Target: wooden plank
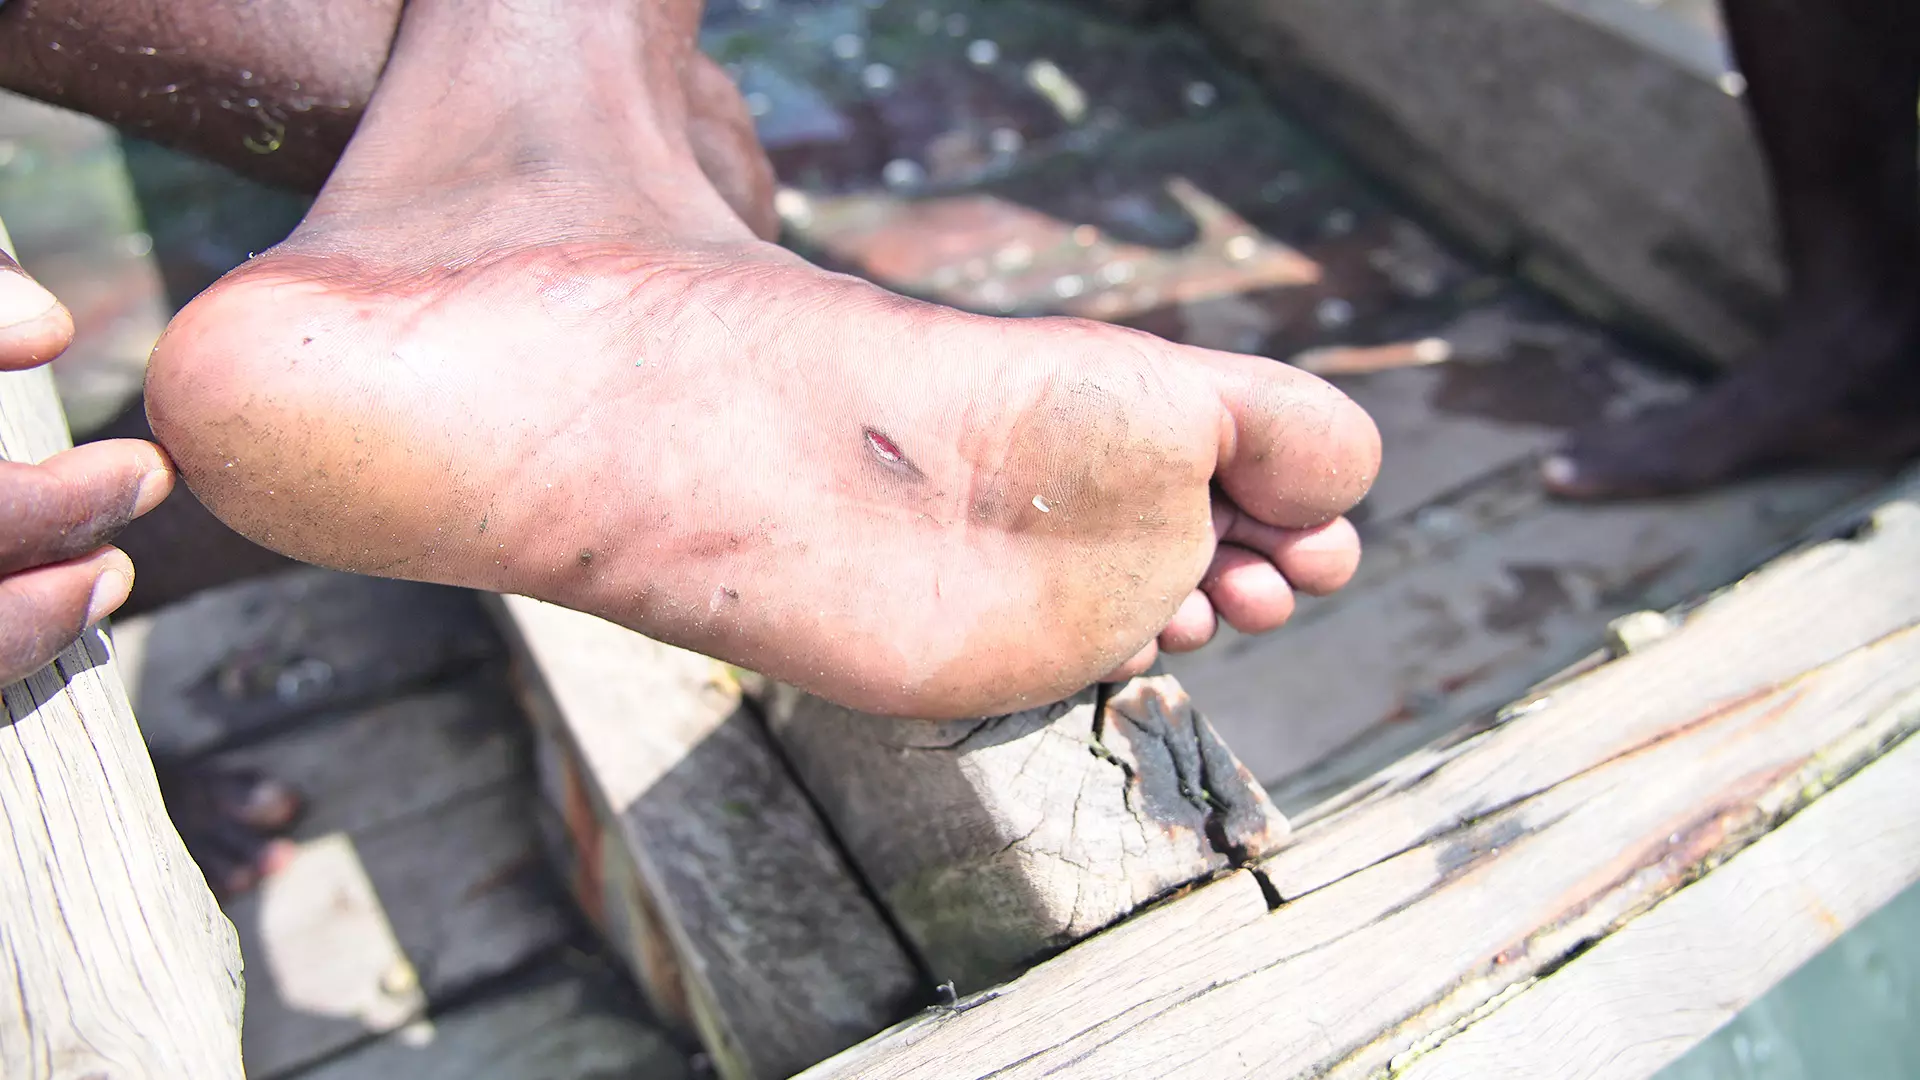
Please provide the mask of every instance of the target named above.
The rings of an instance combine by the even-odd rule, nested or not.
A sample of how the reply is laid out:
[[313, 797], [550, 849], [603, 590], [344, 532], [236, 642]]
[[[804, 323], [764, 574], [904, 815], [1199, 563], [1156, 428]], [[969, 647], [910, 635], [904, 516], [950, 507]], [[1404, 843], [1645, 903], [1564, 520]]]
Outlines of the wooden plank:
[[[106, 635], [92, 629], [43, 670], [0, 690], [6, 723], [0, 727], [0, 824], [12, 862], [0, 881], [0, 1075], [28, 1078], [83, 1076], [239, 1078], [240, 958], [233, 933], [169, 822]], [[44, 369], [0, 374], [0, 459], [42, 461], [70, 444], [50, 375]]]
[[117, 623], [114, 632], [138, 717], [156, 753], [176, 757], [205, 753], [241, 736], [259, 736], [290, 720], [322, 712], [358, 707], [472, 668], [502, 653], [499, 640], [471, 592], [439, 586], [379, 579], [315, 568], [302, 568], [217, 589], [149, 614]]
[[1194, 688], [1198, 702], [1289, 813], [1311, 805], [1467, 721], [1485, 715], [1600, 645], [1608, 622], [1635, 609], [1667, 607], [1731, 581], [1782, 549], [1811, 524], [1871, 488], [1872, 474], [1787, 478], [1739, 485], [1684, 499], [1590, 507], [1549, 502], [1528, 465], [1412, 516], [1403, 526], [1371, 537], [1360, 577], [1339, 595], [1303, 605], [1290, 626], [1273, 635], [1250, 639], [1227, 632], [1205, 651], [1168, 659], [1168, 668]]
[[765, 738], [728, 667], [655, 642], [604, 621], [523, 598], [507, 597], [498, 608], [514, 649], [525, 702], [541, 733], [546, 787], [564, 816], [575, 854], [575, 893], [639, 976], [658, 1012], [698, 1031], [723, 1077], [784, 1077], [882, 1028], [922, 1000], [929, 988], [846, 865], [809, 802]]
[[1697, 354], [1727, 363], [1749, 349], [1781, 280], [1760, 162], [1738, 100], [1724, 92], [1713, 75], [1647, 46], [1612, 16], [1635, 6], [1625, 1], [1464, 0], [1443, 8], [1416, 0], [1382, 0], [1362, 6], [1335, 0], [1198, 0], [1195, 13], [1216, 41], [1249, 62], [1294, 108], [1463, 234], [1588, 313], [1643, 330], [1655, 329]]
[[292, 836], [298, 841], [336, 832], [360, 833], [379, 828], [522, 778], [529, 755], [524, 723], [498, 673], [488, 673], [444, 688], [386, 702], [211, 758], [207, 763], [215, 768], [256, 769], [310, 795]]
[[686, 1080], [692, 1075], [685, 1057], [665, 1036], [623, 1011], [592, 979], [549, 973], [539, 983], [426, 1020], [421, 1020], [301, 1075], [304, 1080], [607, 1080], [618, 1077], [640, 1080]]
[[990, 985], [1173, 891], [1281, 846], [1287, 825], [1171, 676], [1138, 678], [1121, 687], [1092, 689], [1057, 705], [997, 718], [938, 723], [867, 716], [781, 686], [768, 707], [770, 727], [860, 869], [937, 978], [965, 991]]
[[563, 940], [568, 928], [557, 898], [545, 888], [523, 777], [527, 739], [498, 677], [479, 676], [452, 686], [312, 723], [255, 744], [205, 759], [212, 768], [255, 768], [293, 784], [308, 797], [307, 809], [293, 834], [299, 849], [291, 864], [228, 907], [252, 966], [244, 1033], [249, 1076], [256, 1080], [306, 1067], [380, 1033], [395, 1031], [418, 1020], [431, 1005], [522, 963]]
[[262, 1080], [320, 1061], [377, 1033], [396, 1030], [422, 1015], [430, 1002], [451, 998], [560, 944], [568, 934], [567, 918], [541, 880], [543, 867], [526, 790], [511, 785], [452, 802], [388, 826], [355, 833], [330, 832], [303, 843], [291, 864], [265, 880], [260, 888], [228, 904], [251, 967], [243, 1038], [249, 1076]]
[[[1562, 966], [1776, 828], [1920, 726], [1920, 580], [1910, 570], [1920, 550], [1920, 473], [1904, 481], [1865, 531], [1791, 556], [1698, 608], [1675, 634], [1562, 686], [1496, 728], [1434, 752], [1302, 829], [1295, 845], [1257, 867], [1080, 945], [960, 1012], [937, 1012], [806, 1074], [810, 1077], [941, 1077], [1370, 1076], [1523, 991], [1513, 989]], [[1880, 824], [1843, 814], [1853, 838]]]
[[1530, 986], [1460, 1032], [1394, 1063], [1394, 1075], [1409, 1080], [1494, 1080], [1548, 1076], [1571, 1080], [1648, 1077], [1723, 1024], [1835, 939], [1920, 878], [1920, 742], [1909, 740], [1728, 862], [1607, 938], [1572, 963]]

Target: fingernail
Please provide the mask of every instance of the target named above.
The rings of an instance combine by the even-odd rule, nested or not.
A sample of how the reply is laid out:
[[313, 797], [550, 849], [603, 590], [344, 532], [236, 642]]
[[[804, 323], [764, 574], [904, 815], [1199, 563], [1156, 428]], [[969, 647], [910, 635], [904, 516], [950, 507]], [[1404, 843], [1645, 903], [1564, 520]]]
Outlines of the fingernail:
[[132, 581], [129, 575], [117, 569], [108, 569], [99, 576], [91, 592], [85, 623], [91, 627], [120, 607], [127, 599], [131, 591]]
[[0, 329], [26, 324], [46, 315], [56, 307], [57, 301], [53, 294], [31, 278], [22, 273], [12, 272], [0, 272]]
[[154, 469], [144, 476], [137, 491], [134, 513], [136, 517], [147, 513], [162, 503], [171, 492], [174, 478], [170, 469]]

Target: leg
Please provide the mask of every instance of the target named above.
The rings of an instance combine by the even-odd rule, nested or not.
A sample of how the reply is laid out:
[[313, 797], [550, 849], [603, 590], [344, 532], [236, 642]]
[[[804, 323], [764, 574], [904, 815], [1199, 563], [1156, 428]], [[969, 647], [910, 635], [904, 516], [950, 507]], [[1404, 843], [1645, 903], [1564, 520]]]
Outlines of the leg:
[[[197, 154], [258, 180], [308, 192], [318, 191], [358, 123], [386, 62], [403, 0], [261, 0], [238, 5], [214, 0], [12, 0], [0, 7], [0, 87], [102, 118], [139, 137]], [[777, 235], [772, 172], [755, 139], [747, 110], [723, 70], [694, 53], [679, 72], [690, 105], [689, 136], [696, 158], [736, 212], [764, 238]]]
[[1636, 496], [1703, 487], [1758, 470], [1800, 464], [1896, 460], [1920, 451], [1920, 175], [1915, 105], [1920, 96], [1920, 9], [1899, 0], [1728, 0], [1723, 4], [1777, 204], [1791, 286], [1781, 327], [1769, 345], [1696, 400], [1633, 422], [1581, 434], [1545, 467], [1547, 481], [1558, 493], [1575, 497]]
[[1120, 665], [1150, 657], [1156, 636], [1183, 647], [1204, 639], [1218, 616], [1251, 631], [1284, 619], [1295, 589], [1335, 588], [1351, 572], [1358, 546], [1340, 515], [1367, 489], [1377, 464], [1377, 433], [1353, 404], [1321, 381], [1265, 360], [1174, 346], [1131, 331], [1068, 320], [991, 320], [920, 304], [818, 269], [754, 237], [705, 178], [690, 148], [685, 70], [698, 13], [692, 0], [626, 5], [496, 0], [414, 0], [365, 119], [306, 221], [288, 242], [232, 273], [178, 316], [155, 352], [147, 397], [154, 428], [207, 506], [241, 532], [297, 558], [358, 570], [531, 594], [583, 609], [875, 712], [977, 716], [1059, 698]]

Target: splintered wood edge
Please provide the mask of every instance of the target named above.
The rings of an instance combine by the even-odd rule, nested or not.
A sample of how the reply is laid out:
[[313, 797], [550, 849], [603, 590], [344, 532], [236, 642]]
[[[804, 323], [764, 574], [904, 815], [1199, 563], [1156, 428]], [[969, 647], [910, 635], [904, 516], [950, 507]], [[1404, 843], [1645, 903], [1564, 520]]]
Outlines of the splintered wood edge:
[[1063, 702], [1006, 716], [943, 722], [890, 718], [856, 712], [786, 686], [774, 686], [766, 703], [771, 729], [867, 880], [938, 979], [964, 992], [985, 988], [1177, 891], [1281, 848], [1289, 835], [1286, 821], [1171, 675], [1155, 675], [1084, 691]]
[[[1315, 828], [1341, 840], [1342, 816], [1364, 810], [1366, 828], [1344, 839], [1390, 838], [1403, 825], [1417, 837], [1411, 846], [1396, 842], [1326, 876], [1297, 848], [1126, 922], [992, 991], [909, 1022], [805, 1073], [807, 1080], [973, 1075], [1009, 1069], [1071, 1077], [1146, 1074], [1372, 1077], [1417, 1068], [1422, 1076], [1473, 1076], [1485, 1057], [1507, 1055], [1499, 1075], [1555, 1075], [1554, 1053], [1600, 1069], [1617, 1041], [1642, 1047], [1596, 1075], [1640, 1076], [1698, 1040], [1810, 953], [1920, 877], [1920, 819], [1910, 799], [1920, 747], [1905, 740], [1920, 718], [1920, 602], [1899, 588], [1862, 622], [1826, 625], [1838, 654], [1761, 680], [1765, 689], [1691, 713], [1529, 795], [1523, 789], [1463, 820], [1440, 820], [1423, 801], [1444, 769], [1496, 768], [1516, 759], [1487, 733], [1459, 745]], [[1793, 554], [1698, 609], [1744, 613], [1763, 600], [1795, 610], [1835, 602], [1828, 590], [1883, 580], [1920, 546], [1919, 469], [1885, 492], [1867, 532]], [[1624, 1028], [1561, 1048], [1542, 1028], [1525, 1040], [1500, 1036], [1531, 1021], [1563, 1021], [1632, 982], [1669, 973], [1706, 920], [1719, 928], [1702, 942], [1738, 953], [1775, 933], [1789, 936], [1780, 956], [1726, 961], [1700, 984], [1674, 974], [1666, 1000], [1625, 1007]], [[1341, 998], [1343, 981], [1364, 983], [1397, 1002], [1358, 1001], [1334, 1026], [1308, 1015], [1316, 998]], [[1534, 723], [1536, 750], [1550, 753], [1554, 736], [1601, 724], [1610, 711], [1589, 701], [1579, 717], [1557, 703], [1558, 724]], [[1685, 626], [1660, 645], [1599, 670], [1656, 674], [1690, 631]], [[1808, 850], [1865, 853], [1832, 860], [1831, 882], [1809, 891], [1803, 867]], [[1299, 855], [1308, 882], [1307, 892], [1289, 895], [1285, 860]], [[1271, 1018], [1256, 1026], [1230, 1020], [1264, 1004]], [[1781, 662], [1770, 652], [1751, 661], [1768, 670]], [[1699, 986], [1714, 988], [1713, 1007], [1702, 1008]], [[1696, 641], [1716, 623], [1691, 623]]]
[[[0, 981], [0, 1075], [36, 1079], [108, 1072], [117, 1077], [241, 1078], [241, 963], [235, 935], [170, 822], [107, 639], [99, 628], [87, 632], [43, 670], [0, 690], [7, 721], [0, 729], [0, 819], [17, 865], [0, 875], [0, 965], [13, 975]], [[0, 458], [38, 462], [69, 443], [50, 375], [45, 369], [0, 374]]]
[[[785, 1076], [887, 1025], [925, 998], [921, 975], [843, 861], [829, 833], [756, 724], [744, 732], [740, 690], [725, 666], [580, 613], [511, 595], [488, 599], [514, 654], [521, 697], [538, 725], [549, 729], [568, 770], [566, 825], [587, 872], [573, 886], [597, 924], [609, 933], [657, 1005], [695, 1026], [727, 1079]], [[672, 793], [713, 792], [714, 805], [642, 803], [664, 783]], [[755, 788], [732, 798], [718, 789], [750, 774]]]

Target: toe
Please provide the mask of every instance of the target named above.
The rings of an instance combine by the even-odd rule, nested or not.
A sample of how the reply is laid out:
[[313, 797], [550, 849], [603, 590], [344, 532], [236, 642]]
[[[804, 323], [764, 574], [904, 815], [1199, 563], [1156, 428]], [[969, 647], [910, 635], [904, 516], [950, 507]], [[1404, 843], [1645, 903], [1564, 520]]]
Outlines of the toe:
[[1337, 591], [1351, 580], [1359, 565], [1361, 546], [1356, 530], [1344, 517], [1310, 529], [1281, 529], [1261, 522], [1227, 503], [1215, 508], [1216, 537], [1222, 542], [1257, 552], [1273, 563], [1294, 591], [1319, 596]]
[[206, 777], [203, 781], [208, 787], [207, 796], [221, 817], [263, 834], [282, 832], [292, 826], [304, 808], [300, 795], [289, 785], [253, 770], [233, 770]]
[[1102, 683], [1111, 683], [1122, 682], [1143, 674], [1150, 669], [1158, 656], [1158, 647], [1154, 642], [1150, 642], [1125, 663], [1109, 672], [1098, 681]]
[[1324, 525], [1353, 508], [1370, 488], [1379, 468], [1380, 436], [1370, 417], [1346, 395], [1319, 378], [1269, 359], [1195, 350], [1210, 371], [1225, 408], [1217, 482], [1239, 506], [1265, 524], [1300, 529]]
[[1191, 652], [1205, 645], [1216, 633], [1218, 620], [1212, 604], [1205, 593], [1197, 589], [1188, 595], [1157, 639], [1160, 648], [1171, 653]]
[[1200, 587], [1221, 619], [1243, 633], [1263, 633], [1282, 626], [1293, 612], [1295, 604], [1293, 591], [1277, 566], [1262, 554], [1230, 544], [1223, 544], [1218, 549]]

